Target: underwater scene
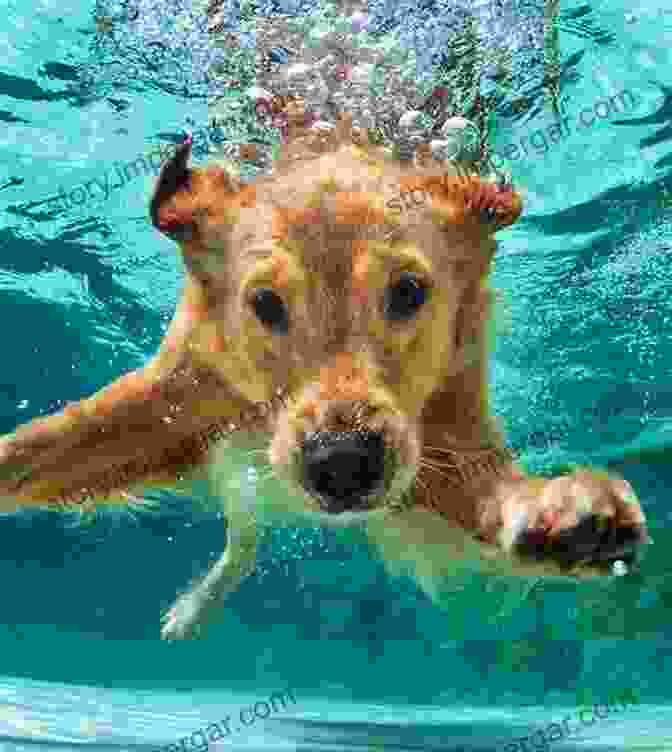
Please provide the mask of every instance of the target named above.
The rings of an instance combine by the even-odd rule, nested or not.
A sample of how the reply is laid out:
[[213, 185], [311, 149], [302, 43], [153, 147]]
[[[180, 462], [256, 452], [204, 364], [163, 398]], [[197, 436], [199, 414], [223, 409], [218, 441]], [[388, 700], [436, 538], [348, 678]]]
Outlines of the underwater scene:
[[[171, 752], [241, 750], [315, 752], [532, 752], [672, 750], [672, 567], [668, 558], [672, 459], [672, 8], [663, 0], [369, 0], [59, 0], [6, 0], [0, 75], [1, 322], [0, 429], [0, 437], [0, 578], [8, 592], [0, 623], [0, 752], [76, 750]], [[372, 418], [354, 440], [340, 432], [338, 447], [303, 444], [302, 475], [313, 496], [291, 496], [278, 468], [297, 458], [291, 426], [318, 418], [346, 393], [361, 406], [374, 392], [373, 344], [324, 362], [304, 355], [314, 346], [332, 354], [354, 320], [302, 282], [299, 256], [315, 275], [328, 265], [308, 239], [347, 161], [326, 162], [322, 204], [273, 217], [273, 238], [287, 253], [260, 271], [227, 252], [267, 226], [264, 211], [254, 209], [254, 187], [310, 162], [301, 149], [327, 154], [341, 138], [359, 163], [411, 171], [439, 165], [451, 174], [442, 203], [412, 184], [379, 213], [394, 228], [426, 209], [474, 252], [459, 274], [488, 255], [471, 283], [478, 291], [486, 271], [495, 294], [485, 341], [489, 408], [507, 445], [492, 428], [485, 466], [446, 449], [418, 456], [413, 415], [421, 413], [426, 435], [459, 425], [472, 444], [484, 402], [473, 378], [434, 403], [444, 352], [473, 368], [479, 353], [445, 328], [456, 324], [447, 288], [406, 271], [385, 294], [383, 309], [396, 334], [381, 335], [400, 385], [386, 429], [399, 440], [396, 465], [383, 451]], [[577, 548], [560, 573], [485, 564], [480, 543], [450, 534], [478, 483], [524, 483], [522, 472], [545, 480], [595, 468], [578, 492], [556, 483], [548, 525], [567, 525], [567, 545]], [[179, 362], [184, 331], [195, 320], [207, 335], [189, 345], [209, 365], [230, 348], [226, 387], [205, 369], [175, 388], [187, 409], [142, 434], [141, 370]], [[267, 281], [248, 302], [272, 336], [219, 289], [235, 277], [281, 280], [301, 309], [333, 312], [331, 323], [306, 313], [304, 340], [281, 340], [293, 323]], [[188, 419], [195, 456], [217, 457], [205, 474], [182, 474], [183, 452], [164, 461], [171, 482], [142, 485], [150, 460]], [[352, 272], [352, 298], [373, 311], [375, 258], [338, 267], [333, 245], [329, 270], [336, 286]], [[484, 525], [476, 539], [514, 551], [534, 515], [504, 505], [494, 533]], [[101, 458], [93, 434], [76, 434], [90, 397], [130, 372], [122, 387], [91, 405], [114, 449]], [[380, 503], [412, 520], [393, 542], [387, 518], [355, 504], [379, 483], [389, 483]], [[386, 543], [417, 568], [390, 568], [360, 523], [370, 511]], [[636, 532], [590, 530], [583, 544], [582, 503]], [[410, 495], [417, 463], [417, 504], [438, 514], [414, 529]], [[415, 340], [400, 333], [414, 309], [429, 311]], [[96, 463], [103, 485], [68, 494]], [[275, 419], [273, 443], [245, 434]], [[442, 266], [403, 248], [425, 275]], [[63, 504], [42, 508], [35, 499], [58, 488]], [[132, 463], [132, 474], [111, 477], [116, 455]], [[574, 570], [599, 559], [600, 576], [583, 579]], [[211, 327], [213, 309], [233, 325], [222, 335]], [[529, 541], [540, 560], [564, 550]], [[246, 230], [223, 232], [231, 216], [247, 218]], [[51, 470], [40, 443], [54, 439]], [[354, 524], [321, 524], [344, 513]], [[359, 211], [354, 192], [342, 211]], [[263, 510], [270, 522], [249, 531]], [[548, 499], [537, 490], [530, 506]], [[303, 502], [312, 514], [293, 514]]]

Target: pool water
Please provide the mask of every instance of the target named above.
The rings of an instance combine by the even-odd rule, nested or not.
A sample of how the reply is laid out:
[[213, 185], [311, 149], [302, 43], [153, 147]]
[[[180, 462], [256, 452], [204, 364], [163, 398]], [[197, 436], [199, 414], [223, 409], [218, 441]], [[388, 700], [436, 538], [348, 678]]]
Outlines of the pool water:
[[[210, 749], [289, 750], [636, 750], [672, 750], [669, 672], [672, 662], [668, 608], [672, 606], [667, 499], [672, 481], [672, 295], [672, 161], [669, 33], [672, 17], [663, 0], [635, 6], [616, 0], [561, 4], [558, 17], [560, 110], [554, 113], [532, 55], [519, 92], [498, 112], [492, 136], [493, 153], [526, 191], [524, 216], [500, 235], [493, 282], [503, 295], [502, 320], [492, 367], [493, 406], [524, 466], [547, 473], [574, 461], [606, 466], [630, 480], [642, 500], [653, 540], [639, 572], [582, 584], [456, 576], [447, 609], [436, 609], [410, 580], [389, 578], [363, 542], [346, 543], [333, 531], [289, 528], [271, 531], [262, 542], [259, 568], [228, 601], [225, 617], [197, 641], [168, 644], [159, 640], [159, 615], [219, 556], [225, 539], [221, 516], [168, 498], [158, 514], [102, 515], [84, 528], [68, 516], [30, 512], [0, 517], [0, 576], [6, 596], [0, 633], [0, 752], [33, 749], [175, 750]], [[0, 381], [0, 433], [91, 393], [153, 355], [173, 314], [182, 279], [175, 246], [151, 227], [146, 208], [156, 174], [128, 167], [136, 158], [180, 141], [185, 129], [205, 128], [212, 115], [207, 94], [218, 82], [200, 80], [205, 54], [193, 40], [193, 59], [157, 61], [132, 28], [115, 36], [104, 16], [116, 17], [129, 2], [104, 12], [91, 0], [12, 0], [6, 3], [0, 88], [0, 209], [3, 213], [0, 302], [5, 354]], [[413, 13], [441, 18], [450, 8], [417, 4], [371, 8], [413, 44]], [[245, 466], [240, 466], [244, 493], [255, 492]], [[257, 126], [240, 121], [241, 140]], [[194, 152], [198, 162], [208, 157], [204, 142]]]

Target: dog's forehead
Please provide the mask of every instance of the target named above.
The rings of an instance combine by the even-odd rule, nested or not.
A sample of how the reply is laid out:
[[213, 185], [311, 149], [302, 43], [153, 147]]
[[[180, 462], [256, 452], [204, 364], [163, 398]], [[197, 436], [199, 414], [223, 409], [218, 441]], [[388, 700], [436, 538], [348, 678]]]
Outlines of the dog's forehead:
[[244, 258], [240, 269], [248, 276], [255, 269], [267, 271], [272, 268], [275, 285], [287, 284], [292, 274], [304, 274], [334, 292], [347, 288], [361, 297], [375, 277], [387, 276], [395, 269], [412, 265], [430, 274], [434, 265], [432, 250], [437, 243], [420, 243], [411, 214], [419, 212], [419, 207], [410, 208], [402, 224], [397, 202], [400, 194], [398, 185], [383, 185], [367, 190], [341, 190], [325, 191], [323, 182], [284, 201], [264, 201], [245, 211], [248, 215], [246, 225], [237, 228], [237, 246]]
[[476, 177], [464, 178], [445, 169], [416, 169], [356, 148], [345, 148], [309, 161], [293, 161], [273, 174], [255, 182], [255, 199], [238, 211], [230, 247], [234, 257], [229, 259], [228, 274], [240, 270], [240, 277], [271, 276], [275, 284], [303, 276], [336, 294], [346, 289], [365, 302], [369, 290], [375, 290], [396, 269], [410, 265], [437, 279], [449, 280], [454, 269], [461, 268], [467, 275], [470, 262], [490, 259], [495, 244], [492, 234], [496, 227], [512, 223], [520, 212], [516, 196]]

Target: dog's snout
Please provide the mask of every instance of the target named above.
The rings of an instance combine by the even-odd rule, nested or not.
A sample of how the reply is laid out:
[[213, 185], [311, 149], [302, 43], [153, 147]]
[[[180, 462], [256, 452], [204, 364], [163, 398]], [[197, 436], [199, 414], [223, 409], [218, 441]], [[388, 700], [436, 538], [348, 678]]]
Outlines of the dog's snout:
[[380, 487], [384, 478], [385, 460], [385, 446], [382, 434], [370, 432], [315, 432], [307, 436], [303, 444], [303, 482], [306, 489], [317, 496], [326, 512], [335, 513], [364, 508], [366, 504], [366, 498]]

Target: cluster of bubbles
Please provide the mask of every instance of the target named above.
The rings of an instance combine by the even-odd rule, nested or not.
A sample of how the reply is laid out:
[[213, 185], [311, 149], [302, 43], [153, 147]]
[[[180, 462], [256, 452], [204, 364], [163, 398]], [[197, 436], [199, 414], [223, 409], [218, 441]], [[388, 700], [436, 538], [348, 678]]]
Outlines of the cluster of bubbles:
[[[229, 143], [219, 147], [229, 156], [239, 155], [235, 142], [255, 141], [272, 146], [287, 136], [288, 124], [284, 106], [288, 99], [303, 98], [306, 128], [331, 129], [339, 112], [349, 111], [356, 125], [369, 131], [370, 140], [396, 148], [399, 159], [412, 159], [417, 143], [430, 143], [434, 158], [457, 159], [488, 168], [488, 140], [494, 125], [494, 112], [522, 75], [542, 60], [554, 0], [393, 0], [370, 0], [367, 9], [355, 6], [345, 9], [327, 0], [184, 0], [97, 0], [95, 14], [97, 47], [92, 74], [98, 84], [115, 75], [115, 87], [124, 79], [128, 86], [150, 85], [187, 99], [209, 102], [211, 119], [223, 125]], [[259, 148], [255, 157], [267, 166], [272, 160], [268, 149]]]
[[[370, 3], [368, 14], [360, 9], [348, 14], [328, 2], [322, 2], [307, 15], [255, 15], [248, 32], [254, 35], [256, 76], [253, 84], [244, 88], [241, 95], [227, 92], [210, 96], [210, 110], [213, 120], [224, 124], [235, 110], [258, 128], [273, 128], [285, 140], [289, 130], [287, 101], [300, 99], [305, 115], [301, 126], [317, 130], [333, 129], [337, 115], [345, 110], [353, 115], [353, 125], [368, 130], [369, 140], [391, 146], [400, 160], [412, 160], [418, 143], [429, 143], [434, 159], [463, 161], [487, 174], [498, 173], [488, 161], [488, 136], [494, 121], [494, 107], [506, 84], [512, 85], [511, 47], [527, 44], [539, 52], [544, 45], [544, 18], [522, 10], [510, 0], [497, 0], [467, 9], [456, 2], [442, 5], [441, 12], [419, 32], [409, 32], [408, 21], [419, 16], [418, 4], [405, 16], [407, 26], [394, 30], [388, 22], [400, 13], [401, 4], [386, 8]], [[221, 34], [227, 23], [225, 8], [217, 7], [210, 14], [210, 26], [215, 44], [235, 55], [235, 34]], [[269, 150], [259, 149], [255, 152], [266, 168], [270, 165]], [[527, 29], [527, 37], [511, 41], [512, 29]], [[237, 157], [233, 141], [223, 147], [228, 157]]]
[[[243, 91], [243, 111], [259, 125], [277, 129], [282, 139], [287, 139], [289, 131], [288, 101], [300, 99], [303, 107], [302, 126], [324, 131], [334, 128], [338, 113], [347, 112], [353, 114], [353, 125], [367, 130], [374, 141], [395, 142], [401, 159], [411, 159], [416, 144], [426, 140], [435, 121], [421, 109], [408, 109], [405, 94], [415, 90], [404, 75], [405, 70], [389, 60], [385, 49], [366, 44], [367, 15], [360, 11], [350, 16], [327, 17], [320, 23], [309, 24], [278, 17], [256, 19], [256, 82]], [[464, 120], [445, 125], [453, 140], [435, 139], [434, 147], [460, 151], [462, 141], [459, 136], [469, 124]], [[232, 104], [230, 97], [212, 97], [213, 118], [225, 117]], [[266, 151], [258, 150], [266, 167], [271, 165]], [[375, 73], [386, 73], [376, 81]]]

